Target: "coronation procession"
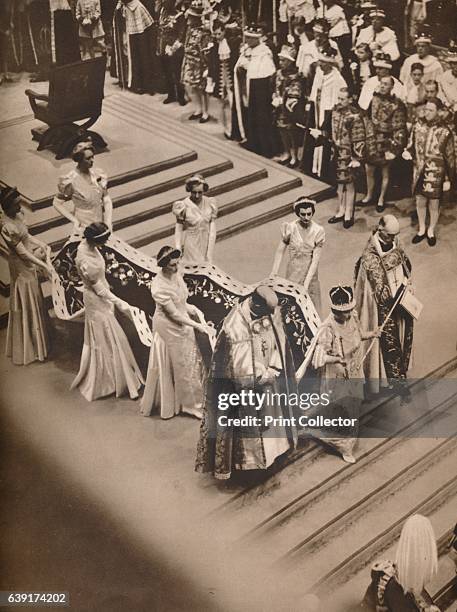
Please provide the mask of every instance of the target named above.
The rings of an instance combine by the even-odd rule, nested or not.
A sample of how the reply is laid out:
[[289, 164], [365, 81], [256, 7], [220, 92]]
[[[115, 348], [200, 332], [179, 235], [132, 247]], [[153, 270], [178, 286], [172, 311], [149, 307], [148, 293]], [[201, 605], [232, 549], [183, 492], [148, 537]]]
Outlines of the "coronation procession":
[[447, 0], [6, 0], [0, 6], [1, 73], [0, 78], [0, 322], [2, 386], [1, 539], [4, 564], [0, 587], [0, 607], [65, 605], [76, 612], [223, 611], [296, 612], [454, 612], [457, 600], [457, 273], [457, 2]]

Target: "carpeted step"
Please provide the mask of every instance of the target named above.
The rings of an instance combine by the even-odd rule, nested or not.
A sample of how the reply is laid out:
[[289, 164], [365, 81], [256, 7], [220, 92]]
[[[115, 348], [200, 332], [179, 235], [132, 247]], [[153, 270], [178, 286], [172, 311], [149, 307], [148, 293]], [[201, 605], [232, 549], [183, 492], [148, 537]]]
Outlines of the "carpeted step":
[[[190, 162], [198, 158], [196, 151], [190, 151], [186, 151], [177, 156], [166, 159], [131, 170], [113, 175], [109, 181], [109, 187], [113, 187], [119, 185], [138, 179], [145, 176], [151, 176], [166, 170], [171, 169]], [[52, 206], [52, 197], [46, 197], [33, 201], [29, 200], [25, 200], [26, 205], [32, 211], [38, 210]], [[55, 176], [57, 181], [58, 175]]]
[[[153, 177], [149, 175], [132, 180], [110, 188], [110, 195], [113, 201], [113, 207], [117, 208], [148, 196], [165, 192], [183, 184], [188, 177], [194, 174], [199, 173], [207, 177], [223, 172], [233, 167], [233, 163], [229, 160], [207, 154], [203, 154], [196, 159], [181, 165], [178, 169], [174, 167], [159, 173]], [[36, 235], [54, 227], [62, 226], [67, 222], [52, 206], [31, 212], [26, 210], [26, 221], [32, 234]]]
[[[243, 208], [249, 207], [257, 202], [264, 201], [276, 195], [297, 187], [298, 180], [290, 179], [279, 183], [276, 177], [269, 176], [258, 181], [253, 185], [243, 186], [225, 193], [218, 197], [219, 218]], [[175, 223], [175, 216], [170, 212], [163, 215], [154, 222], [148, 221], [118, 231], [119, 236], [137, 248], [142, 247], [161, 238], [173, 235]]]
[[[142, 228], [138, 226], [149, 222], [155, 215], [159, 216], [160, 221], [154, 222], [160, 226], [170, 221], [162, 222], [166, 215], [170, 215], [172, 203], [186, 195], [182, 185], [164, 193], [160, 193], [114, 209], [113, 219], [115, 232], [119, 226], [130, 228], [129, 238], [141, 235]], [[210, 182], [210, 187], [217, 193], [226, 197], [232, 194], [238, 195], [238, 190], [243, 188], [242, 197], [252, 192], [254, 188], [248, 183], [255, 182], [265, 176], [265, 171], [255, 170], [245, 178], [242, 173], [241, 169], [235, 168], [214, 176]], [[61, 247], [69, 234], [72, 225], [68, 222], [64, 225], [53, 228], [39, 234], [40, 239], [51, 245], [54, 250]], [[140, 224], [136, 222], [135, 215], [140, 215]], [[149, 211], [145, 214], [148, 219], [144, 220], [145, 211]]]
[[[276, 219], [279, 219], [290, 213], [292, 209], [292, 203], [300, 196], [305, 195], [315, 198], [318, 202], [332, 196], [333, 189], [330, 187], [313, 193], [304, 192], [304, 187], [301, 185], [292, 189], [243, 208], [237, 210], [224, 216], [219, 216], [217, 222], [217, 242], [228, 239], [233, 236], [257, 227], [261, 230], [260, 226]], [[142, 251], [154, 257], [158, 250], [164, 245], [170, 243], [170, 236], [165, 236], [142, 247]], [[218, 250], [216, 247], [216, 260], [218, 257]], [[223, 260], [219, 263], [223, 268]]]

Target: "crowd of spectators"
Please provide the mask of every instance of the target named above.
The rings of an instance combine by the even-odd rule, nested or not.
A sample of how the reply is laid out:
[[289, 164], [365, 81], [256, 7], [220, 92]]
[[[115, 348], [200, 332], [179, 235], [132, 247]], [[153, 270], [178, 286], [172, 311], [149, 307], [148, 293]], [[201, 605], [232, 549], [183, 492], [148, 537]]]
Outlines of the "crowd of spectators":
[[[329, 223], [346, 220], [346, 226], [351, 227], [357, 190], [366, 192], [359, 205], [375, 204], [379, 213], [383, 211], [392, 188], [397, 182], [401, 192], [418, 195], [419, 239], [426, 237], [421, 215], [428, 201], [432, 218], [427, 236], [433, 243], [438, 207], [444, 189], [455, 184], [455, 153], [457, 105], [457, 51], [451, 40], [457, 31], [457, 5], [455, 1], [393, 2], [386, 0], [280, 0], [269, 2], [258, 0], [25, 0], [16, 3], [9, 0], [2, 4], [0, 29], [4, 80], [10, 79], [10, 69], [33, 67], [39, 80], [46, 71], [46, 41], [50, 40], [51, 54], [49, 65], [106, 54], [110, 71], [121, 87], [140, 94], [166, 93], [162, 103], [192, 104], [187, 118], [204, 124], [212, 118], [220, 122], [224, 136], [261, 155], [339, 185], [339, 207]], [[432, 129], [437, 146], [431, 151], [428, 135]]]

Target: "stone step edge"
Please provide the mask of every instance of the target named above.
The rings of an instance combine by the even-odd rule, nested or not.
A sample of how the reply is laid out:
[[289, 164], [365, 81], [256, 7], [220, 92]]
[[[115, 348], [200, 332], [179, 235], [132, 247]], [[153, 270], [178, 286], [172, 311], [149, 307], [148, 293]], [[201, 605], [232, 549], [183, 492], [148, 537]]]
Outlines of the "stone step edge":
[[[284, 183], [255, 194], [243, 198], [234, 202], [230, 202], [220, 207], [219, 212], [219, 216], [224, 216], [229, 213], [267, 198], [270, 194], [275, 195], [283, 191], [275, 192], [275, 190], [282, 187], [285, 192], [287, 189], [287, 185], [291, 184], [291, 188], [297, 186], [290, 180], [289, 183]], [[247, 177], [251, 179], [244, 183], [243, 178], [239, 179], [234, 179], [218, 186], [218, 188], [214, 188], [211, 195], [220, 195], [248, 185], [252, 182], [268, 178], [268, 176], [260, 176], [264, 172], [258, 171]], [[174, 229], [174, 224], [160, 228], [151, 233], [149, 232], [138, 238], [138, 241], [141, 237], [141, 243], [127, 240], [135, 248], [149, 243], [144, 241], [148, 235], [152, 236], [151, 242], [173, 233]], [[138, 214], [138, 216], [144, 215], [147, 217], [140, 222], [143, 222], [170, 212], [173, 202], [169, 202], [156, 208]], [[125, 223], [124, 227], [130, 227], [138, 223], [137, 215], [114, 222], [114, 229], [117, 230], [120, 223]], [[63, 238], [49, 243], [53, 251], [59, 250], [65, 244], [66, 238]], [[128, 219], [133, 219], [132, 223], [127, 223]], [[170, 233], [161, 233], [169, 231], [170, 226], [172, 229]], [[154, 214], [156, 210], [159, 210], [158, 215]], [[159, 237], [154, 237], [156, 232]]]
[[[246, 207], [288, 191], [300, 186], [302, 182], [298, 179], [294, 179], [271, 187], [265, 190], [226, 204], [220, 207], [218, 217], [220, 218]], [[175, 227], [173, 223], [158, 230], [148, 232], [138, 237], [129, 243], [135, 248], [140, 248], [173, 234]], [[218, 239], [222, 239], [222, 235], [218, 235]]]
[[[268, 532], [277, 531], [285, 523], [290, 521], [310, 503], [315, 504], [318, 499], [320, 504], [330, 491], [344, 484], [346, 480], [350, 479], [363, 472], [365, 468], [380, 460], [385, 454], [408, 439], [403, 437], [406, 432], [420, 431], [424, 426], [438, 415], [448, 410], [450, 401], [456, 402], [457, 397], [451, 397], [437, 404], [426, 413], [414, 419], [395, 432], [391, 437], [387, 438], [364, 451], [358, 458], [356, 465], [350, 470], [348, 464], [344, 465], [318, 483], [292, 499], [286, 504], [271, 514], [249, 530], [241, 535], [240, 539], [256, 541], [264, 537]], [[317, 533], [311, 534], [305, 539], [294, 547], [290, 552], [300, 551], [313, 538], [320, 536], [324, 526]], [[359, 501], [358, 506], [363, 502]]]
[[[113, 187], [130, 182], [134, 180], [158, 173], [162, 171], [176, 167], [189, 162], [197, 160], [198, 154], [194, 149], [178, 156], [143, 166], [139, 168], [120, 173], [108, 179], [108, 188]], [[47, 197], [34, 201], [27, 198], [21, 194], [24, 204], [32, 211], [38, 210], [52, 206], [53, 196]]]
[[[291, 203], [287, 203], [248, 220], [243, 221], [222, 229], [217, 235], [216, 241], [228, 239], [230, 237], [286, 215], [290, 213]], [[334, 192], [334, 188], [328, 187], [316, 193], [311, 194], [308, 196], [318, 202], [330, 198]], [[0, 281], [0, 294], [5, 297], [9, 297], [9, 285]], [[7, 325], [8, 313], [4, 313], [0, 315], [0, 329]], [[237, 204], [245, 200], [240, 200], [233, 203], [229, 203], [224, 206], [236, 205], [236, 209], [228, 211], [224, 214], [229, 214], [244, 207]], [[165, 228], [171, 232], [155, 238], [151, 242], [155, 241], [172, 234], [174, 230], [174, 226], [168, 226]], [[280, 191], [274, 195], [279, 195], [293, 189], [301, 186], [301, 182], [297, 182], [285, 191]], [[50, 310], [52, 309], [52, 299], [50, 295], [45, 298], [46, 307]], [[248, 204], [249, 205], [257, 203], [267, 198], [261, 198]], [[126, 241], [137, 249], [133, 241]], [[221, 207], [222, 212], [225, 207]], [[224, 216], [223, 213], [218, 216]], [[144, 243], [149, 245], [149, 242]], [[253, 195], [258, 196], [258, 194]]]
[[311, 588], [309, 591], [322, 596], [330, 581], [332, 582], [332, 587], [342, 583], [350, 574], [354, 575], [360, 567], [366, 566], [378, 555], [380, 551], [389, 547], [399, 536], [404, 523], [410, 516], [417, 513], [427, 516], [431, 514], [439, 508], [443, 503], [443, 499], [456, 496], [457, 490], [457, 476], [454, 476], [445, 483], [432, 492], [428, 497], [422, 500], [406, 513], [386, 529], [359, 548], [348, 557], [334, 567], [317, 582]]
[[[207, 193], [208, 196], [217, 196], [254, 183], [260, 180], [268, 178], [268, 172], [264, 169], [258, 170], [250, 174], [231, 180], [209, 189]], [[147, 210], [117, 221], [113, 223], [113, 229], [116, 231], [144, 221], [152, 219], [171, 212], [174, 201], [157, 206], [150, 210]], [[220, 210], [224, 211], [225, 207], [223, 205]], [[222, 213], [223, 216], [228, 213]]]
[[285, 553], [278, 559], [278, 563], [291, 560], [298, 561], [308, 554], [313, 554], [321, 550], [328, 541], [331, 531], [341, 529], [345, 524], [354, 525], [361, 513], [365, 516], [386, 494], [390, 497], [404, 485], [414, 483], [422, 474], [426, 473], [429, 467], [433, 466], [442, 458], [451, 453], [456, 451], [455, 441], [451, 438], [445, 440], [411, 463], [409, 463], [398, 472], [356, 501], [332, 518]]
[[[284, 183], [252, 195], [221, 206], [218, 217], [223, 217], [247, 206], [251, 205], [301, 186], [301, 182], [296, 180]], [[217, 240], [229, 237], [248, 229], [283, 216], [289, 212], [291, 204], [287, 204], [247, 221], [244, 221], [222, 230], [218, 235]], [[114, 223], [115, 230], [124, 228], [160, 215], [170, 212], [173, 202], [159, 206], [162, 210], [158, 214], [154, 214], [154, 209]], [[140, 243], [128, 241], [134, 248], [139, 248], [168, 236], [172, 234], [174, 226], [170, 225], [158, 231], [158, 235], [149, 240], [149, 233], [139, 237]], [[260, 170], [242, 179], [249, 178], [253, 179], [237, 185], [238, 178], [225, 184], [231, 186], [225, 191], [230, 191], [267, 177], [259, 175], [268, 172]], [[66, 239], [60, 239], [50, 243], [51, 249], [57, 252], [64, 244]], [[0, 280], [0, 294], [5, 297], [9, 297], [9, 285]], [[332, 197], [326, 194], [333, 188], [329, 188], [315, 194], [319, 201]], [[0, 256], [7, 260], [7, 252], [0, 248]], [[208, 191], [209, 195], [217, 195], [216, 189]], [[130, 219], [136, 219], [131, 223], [124, 223]], [[138, 217], [143, 215], [146, 217], [138, 221]], [[222, 188], [218, 193], [223, 193]], [[220, 184], [219, 188], [224, 187]], [[281, 212], [276, 213], [277, 209]]]
[[[265, 224], [289, 214], [291, 210], [293, 202], [291, 202], [277, 207], [253, 218], [249, 220], [245, 220], [223, 229], [219, 232], [221, 236], [220, 239], [226, 239], [243, 232]], [[318, 203], [331, 198], [335, 195], [336, 191], [334, 187], [330, 186], [305, 197], [308, 197], [314, 200]], [[301, 186], [299, 183], [296, 188]]]
[[[214, 509], [208, 514], [220, 514], [222, 517], [224, 513], [233, 513], [234, 509], [239, 508], [239, 502], [244, 503], [243, 498], [268, 484], [268, 480], [263, 484], [249, 486], [237, 492], [232, 496]], [[443, 363], [423, 377], [408, 383], [408, 387], [413, 394], [416, 388], [420, 390], [425, 381], [445, 378], [447, 374], [457, 368], [457, 356]], [[281, 464], [281, 471], [302, 459], [306, 460], [309, 459], [314, 460], [318, 455], [323, 453], [321, 446], [312, 441], [308, 446], [298, 449], [293, 453], [288, 456], [286, 461]], [[361, 413], [361, 420], [367, 418], [393, 401], [395, 401], [395, 397], [382, 397], [375, 404], [370, 403], [367, 407], [367, 410]], [[278, 474], [273, 472], [270, 479]]]
[[[151, 116], [155, 118], [154, 129], [143, 123], [139, 124], [144, 129], [151, 132], [158, 133], [166, 137], [172, 133], [179, 136], [182, 141], [193, 147], [198, 146], [205, 150], [238, 160], [260, 165], [293, 177], [298, 177], [302, 179], [304, 175], [299, 171], [285, 167], [271, 160], [241, 147], [233, 141], [223, 141], [211, 134], [204, 133], [194, 126], [182, 124], [179, 120], [172, 118], [164, 118], [159, 112], [144, 105], [135, 100], [131, 105], [121, 98], [125, 105], [124, 110], [132, 110], [133, 107], [141, 113], [145, 119], [151, 120]], [[124, 120], [136, 125], [134, 117], [122, 115], [121, 104], [109, 108], [109, 112], [120, 117]], [[325, 185], [326, 183], [317, 179], [313, 179]], [[174, 124], [170, 131], [170, 122]]]
[[[431, 594], [431, 598], [436, 606], [441, 610], [450, 610], [450, 606], [457, 601], [457, 576], [455, 575], [443, 585]], [[448, 553], [449, 549], [449, 542], [453, 534], [453, 530], [450, 530], [442, 536], [438, 541], [438, 552], [440, 558]], [[441, 551], [441, 542], [443, 543], [442, 552]]]

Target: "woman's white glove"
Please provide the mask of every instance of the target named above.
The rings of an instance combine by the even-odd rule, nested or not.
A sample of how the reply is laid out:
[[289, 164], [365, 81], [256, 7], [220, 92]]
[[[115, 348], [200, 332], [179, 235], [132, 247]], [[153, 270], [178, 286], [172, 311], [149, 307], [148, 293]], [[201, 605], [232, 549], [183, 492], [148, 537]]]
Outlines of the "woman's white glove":
[[261, 384], [266, 384], [273, 381], [273, 380], [279, 376], [279, 372], [276, 370], [272, 368], [267, 368], [264, 374], [259, 378], [258, 382]]
[[128, 303], [120, 299], [117, 301], [116, 302], [116, 306], [122, 313], [126, 314], [130, 314], [130, 307]]

